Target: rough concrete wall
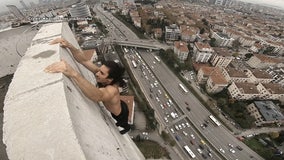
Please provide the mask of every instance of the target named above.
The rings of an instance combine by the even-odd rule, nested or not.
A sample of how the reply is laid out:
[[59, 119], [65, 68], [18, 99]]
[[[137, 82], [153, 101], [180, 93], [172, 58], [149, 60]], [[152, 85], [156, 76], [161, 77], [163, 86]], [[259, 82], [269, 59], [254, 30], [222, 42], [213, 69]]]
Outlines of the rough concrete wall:
[[32, 43], [30, 43], [33, 38], [37, 32], [37, 30], [32, 28], [31, 27], [30, 25], [27, 25], [23, 26], [4, 31], [0, 31], [0, 69], [1, 67], [0, 73], [0, 77], [3, 77], [7, 75], [12, 74], [16, 71], [17, 66], [21, 58], [21, 56], [25, 54], [26, 50], [30, 45]]
[[74, 60], [67, 50], [62, 48], [57, 45], [47, 45], [51, 40], [61, 36], [67, 39], [74, 45], [79, 47], [70, 29], [66, 23], [57, 23], [44, 25], [33, 40], [31, 46], [21, 60], [19, 64], [5, 99], [4, 114], [3, 139], [5, 144], [9, 159], [14, 160], [24, 159], [33, 160], [92, 160], [97, 159], [101, 160], [120, 159], [145, 159], [127, 134], [121, 136], [118, 130], [108, 112], [102, 107], [86, 98], [77, 86], [68, 78], [61, 74], [50, 74], [43, 71], [46, 66], [61, 59], [64, 59], [91, 81], [95, 82], [93, 74], [88, 71]]

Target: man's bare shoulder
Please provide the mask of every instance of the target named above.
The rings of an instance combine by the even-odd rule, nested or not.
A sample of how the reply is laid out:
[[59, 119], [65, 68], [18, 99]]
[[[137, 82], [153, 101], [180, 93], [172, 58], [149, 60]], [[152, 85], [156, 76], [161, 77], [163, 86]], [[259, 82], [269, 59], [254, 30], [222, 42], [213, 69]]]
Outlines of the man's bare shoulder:
[[104, 90], [111, 94], [115, 94], [119, 93], [118, 87], [113, 85], [108, 85], [102, 89], [104, 89]]

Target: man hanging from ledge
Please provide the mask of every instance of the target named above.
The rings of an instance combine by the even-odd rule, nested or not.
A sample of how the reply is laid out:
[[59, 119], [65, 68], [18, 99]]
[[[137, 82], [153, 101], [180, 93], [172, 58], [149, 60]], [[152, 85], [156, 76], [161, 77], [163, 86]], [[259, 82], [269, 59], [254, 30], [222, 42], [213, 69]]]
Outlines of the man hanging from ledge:
[[69, 49], [76, 60], [77, 61], [84, 66], [89, 70], [94, 73], [98, 84], [99, 88], [95, 86], [87, 80], [79, 73], [70, 66], [66, 61], [62, 60], [60, 62], [56, 62], [46, 67], [45, 71], [49, 73], [62, 73], [66, 76], [70, 78], [77, 84], [84, 94], [87, 97], [95, 102], [102, 101], [107, 110], [111, 112], [112, 117], [117, 121], [116, 125], [125, 128], [119, 132], [123, 134], [127, 133], [130, 129], [130, 125], [128, 123], [128, 117], [129, 111], [126, 103], [120, 100], [120, 95], [118, 87], [124, 83], [122, 76], [124, 72], [124, 68], [119, 65], [113, 61], [105, 61], [101, 67], [96, 66], [91, 60], [87, 59], [81, 50], [76, 48], [69, 42], [62, 38], [58, 38], [49, 43], [51, 44], [57, 44], [59, 43], [61, 47]]

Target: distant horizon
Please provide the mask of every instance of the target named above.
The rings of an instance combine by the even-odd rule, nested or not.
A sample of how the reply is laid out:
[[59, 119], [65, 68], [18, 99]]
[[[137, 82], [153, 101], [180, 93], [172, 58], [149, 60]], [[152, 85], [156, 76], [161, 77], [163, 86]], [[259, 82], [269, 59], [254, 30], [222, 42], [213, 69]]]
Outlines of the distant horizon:
[[[21, 4], [20, 5], [20, 0], [1, 0], [0, 8], [1, 12], [0, 10], [1, 13], [9, 11], [9, 9], [5, 6], [8, 5], [14, 5], [19, 8], [23, 8]], [[28, 7], [30, 6], [30, 2], [35, 2], [33, 3], [38, 4], [39, 0], [23, 0]]]
[[241, 1], [243, 2], [255, 4], [265, 6], [272, 8], [276, 8], [279, 9], [284, 10], [284, 0], [238, 0], [236, 1]]
[[[276, 8], [279, 9], [284, 10], [284, 0], [236, 0], [239, 1], [249, 3], [265, 6], [272, 8]], [[20, 5], [20, 0], [0, 0], [3, 2], [0, 5], [0, 13], [3, 13], [9, 11], [6, 5], [14, 5], [21, 9], [22, 8], [23, 8], [21, 4]], [[30, 2], [35, 2], [33, 3], [38, 4], [39, 0], [23, 0], [28, 7], [30, 6]], [[121, 0], [117, 0], [115, 1], [119, 1]]]

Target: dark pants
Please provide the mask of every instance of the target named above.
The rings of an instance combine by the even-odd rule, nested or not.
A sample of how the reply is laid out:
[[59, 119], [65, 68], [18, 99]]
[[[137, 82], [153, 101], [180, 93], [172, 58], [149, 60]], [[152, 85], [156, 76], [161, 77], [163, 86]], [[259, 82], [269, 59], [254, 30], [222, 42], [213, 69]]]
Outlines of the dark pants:
[[117, 116], [112, 113], [111, 114], [113, 118], [117, 121], [116, 125], [119, 126], [123, 127], [127, 132], [130, 128], [130, 125], [128, 123], [128, 119], [129, 111], [127, 105], [124, 101], [121, 101], [121, 113], [118, 115]]

